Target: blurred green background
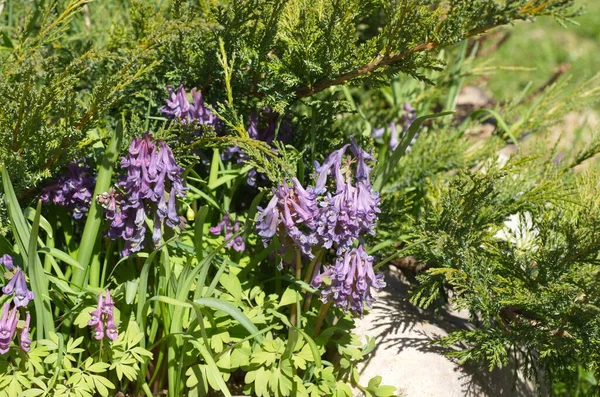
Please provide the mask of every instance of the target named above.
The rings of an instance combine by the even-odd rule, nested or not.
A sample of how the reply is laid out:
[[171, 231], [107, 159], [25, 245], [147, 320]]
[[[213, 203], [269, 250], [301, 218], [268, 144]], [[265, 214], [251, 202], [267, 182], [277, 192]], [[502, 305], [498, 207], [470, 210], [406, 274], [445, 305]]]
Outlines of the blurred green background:
[[[578, 5], [583, 6], [583, 14], [574, 19], [577, 25], [569, 24], [565, 27], [550, 18], [541, 18], [534, 23], [524, 22], [517, 23], [513, 28], [504, 28], [503, 32], [511, 32], [511, 37], [495, 52], [485, 58], [478, 68], [486, 71], [486, 78], [474, 78], [469, 83], [475, 84], [487, 89], [497, 100], [510, 100], [511, 96], [525, 88], [529, 82], [533, 82], [533, 89], [547, 82], [561, 64], [569, 63], [570, 69], [564, 74], [571, 77], [570, 85], [578, 85], [600, 72], [600, 0], [579, 0]], [[492, 74], [487, 73], [488, 68], [498, 67]]]

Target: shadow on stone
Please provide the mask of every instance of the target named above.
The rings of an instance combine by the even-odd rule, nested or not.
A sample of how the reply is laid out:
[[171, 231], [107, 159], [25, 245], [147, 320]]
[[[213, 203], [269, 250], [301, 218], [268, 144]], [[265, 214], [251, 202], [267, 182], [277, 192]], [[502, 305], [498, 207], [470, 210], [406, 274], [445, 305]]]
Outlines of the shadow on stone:
[[383, 384], [394, 385], [408, 397], [415, 396], [479, 397], [537, 396], [535, 386], [523, 379], [512, 360], [507, 367], [490, 372], [485, 368], [474, 365], [459, 365], [444, 355], [451, 350], [438, 345], [434, 342], [456, 330], [474, 328], [468, 319], [468, 314], [447, 309], [437, 313], [417, 308], [408, 301], [409, 284], [400, 272], [386, 275], [386, 289], [377, 293], [377, 300], [367, 315], [357, 321], [356, 332], [360, 335], [366, 335], [377, 338], [376, 348], [367, 361], [360, 368], [362, 377], [365, 382], [373, 376], [382, 375]]

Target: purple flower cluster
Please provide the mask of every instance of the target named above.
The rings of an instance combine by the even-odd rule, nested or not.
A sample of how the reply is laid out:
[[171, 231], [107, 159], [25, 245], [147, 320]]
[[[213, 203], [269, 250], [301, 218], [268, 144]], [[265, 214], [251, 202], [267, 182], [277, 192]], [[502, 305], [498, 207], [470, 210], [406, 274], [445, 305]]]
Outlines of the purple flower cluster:
[[312, 248], [318, 245], [319, 241], [315, 232], [315, 218], [319, 212], [317, 197], [312, 188], [304, 189], [296, 178], [292, 178], [292, 186], [281, 184], [273, 191], [274, 195], [265, 209], [259, 208], [259, 215], [257, 225], [258, 235], [268, 240], [277, 234], [282, 245], [287, 246], [290, 239], [293, 245], [301, 250], [303, 254], [313, 258]]
[[104, 294], [100, 293], [97, 307], [94, 311], [90, 312], [91, 318], [88, 322], [88, 326], [94, 327], [94, 336], [96, 340], [102, 340], [105, 336], [114, 342], [118, 337], [118, 331], [114, 321], [114, 303], [108, 289], [107, 289]]
[[14, 295], [13, 301], [16, 307], [26, 307], [30, 301], [34, 299], [34, 293], [28, 289], [25, 275], [20, 267], [14, 266], [13, 261], [11, 256], [5, 254], [0, 259], [0, 263], [10, 272], [10, 281], [2, 289], [3, 293], [7, 295]]
[[[229, 213], [226, 213], [221, 221], [215, 226], [209, 229], [212, 234], [217, 235], [221, 235], [224, 231], [224, 237], [226, 241], [232, 238], [233, 233], [238, 233], [240, 226], [237, 218], [232, 226], [231, 219]], [[237, 236], [225, 245], [227, 247], [232, 247], [235, 251], [240, 252], [245, 251], [245, 244], [243, 239], [241, 236]]]
[[[361, 313], [364, 305], [372, 302], [370, 287], [380, 288], [384, 285], [380, 276], [375, 276], [372, 265], [373, 259], [368, 256], [361, 245], [357, 248], [352, 248], [356, 241], [361, 241], [364, 235], [373, 234], [379, 211], [379, 197], [377, 192], [373, 191], [369, 178], [371, 170], [367, 163], [372, 157], [351, 138], [351, 143], [330, 154], [322, 164], [315, 163], [316, 174], [314, 187], [304, 188], [297, 179], [293, 177], [291, 186], [286, 183], [281, 184], [274, 191], [273, 197], [265, 208], [259, 208], [259, 216], [257, 222], [258, 235], [268, 240], [277, 235], [285, 251], [290, 248], [297, 250], [309, 258], [314, 258], [316, 249], [335, 249], [336, 260], [334, 265], [327, 266], [321, 275], [320, 270], [315, 273], [315, 286], [321, 286], [323, 276], [328, 276], [332, 281], [331, 285], [325, 289], [322, 296], [325, 301], [332, 300], [337, 307]], [[344, 158], [348, 150], [352, 156]]]
[[[395, 122], [393, 121], [388, 124], [390, 134], [389, 143], [389, 147], [392, 151], [396, 149], [400, 142], [401, 138], [403, 138], [413, 122], [416, 120], [416, 110], [408, 104], [405, 104], [403, 108], [403, 112], [399, 122], [401, 130], [401, 133], [398, 132], [398, 128]], [[376, 140], [384, 137], [385, 128], [372, 129], [372, 137]], [[407, 152], [410, 151], [416, 141], [418, 134], [415, 134], [407, 148]]]
[[142, 138], [134, 138], [130, 145], [127, 156], [121, 159], [121, 166], [126, 172], [120, 179], [117, 185], [118, 190], [112, 189], [106, 193], [99, 195], [98, 200], [105, 210], [106, 216], [111, 222], [107, 236], [114, 240], [122, 237], [126, 243], [121, 255], [125, 256], [142, 249], [146, 230], [146, 216], [152, 216], [154, 221], [153, 240], [155, 244], [159, 243], [162, 237], [162, 230], [163, 224], [171, 228], [180, 227], [184, 222], [183, 218], [179, 217], [176, 210], [176, 198], [185, 196], [185, 189], [181, 175], [184, 170], [177, 165], [171, 150], [163, 141], [153, 142], [152, 135], [146, 132]]
[[[5, 302], [2, 308], [2, 314], [0, 317], [0, 354], [4, 354], [8, 352], [10, 348], [10, 344], [13, 339], [19, 325], [19, 307], [25, 307], [34, 296], [33, 292], [29, 291], [26, 284], [25, 276], [20, 267], [15, 267], [11, 256], [5, 254], [0, 259], [0, 264], [4, 266], [9, 272], [14, 272], [11, 277], [11, 281], [2, 289], [4, 293], [8, 295], [15, 294], [13, 301], [14, 305], [11, 310], [11, 302]], [[26, 316], [25, 325], [21, 328], [20, 341], [20, 346], [23, 351], [27, 352], [30, 350], [31, 342], [29, 335], [30, 315], [27, 311]]]
[[87, 165], [81, 166], [76, 163], [71, 163], [68, 167], [67, 173], [59, 178], [54, 182], [47, 186], [42, 190], [41, 199], [44, 203], [52, 203], [56, 205], [64, 207], [72, 211], [73, 217], [80, 220], [89, 209], [95, 184], [95, 177], [89, 175], [89, 168]]
[[[318, 175], [314, 190], [318, 194], [325, 193], [325, 197], [319, 203], [320, 210], [316, 219], [316, 231], [322, 245], [326, 248], [337, 247], [338, 255], [350, 247], [356, 239], [365, 234], [374, 234], [379, 208], [379, 195], [372, 188], [369, 178], [371, 169], [367, 165], [366, 160], [373, 160], [372, 156], [360, 148], [352, 138], [351, 143], [332, 153], [322, 165], [314, 164]], [[350, 162], [342, 165], [343, 157], [348, 147], [355, 158], [356, 166], [354, 178], [347, 174], [351, 173]], [[333, 175], [335, 188], [334, 192], [328, 192], [326, 188], [329, 175]], [[356, 181], [355, 185], [351, 184], [353, 179]]]
[[[362, 314], [364, 309], [365, 303], [369, 308], [374, 300], [371, 294], [371, 287], [378, 289], [385, 287], [385, 283], [382, 274], [375, 275], [373, 268], [373, 257], [368, 255], [362, 246], [350, 250], [345, 252], [342, 256], [337, 257], [335, 263], [321, 272], [321, 269], [317, 268], [312, 283], [314, 287], [319, 288], [327, 284], [321, 291], [321, 300], [325, 303], [332, 300], [336, 306], [345, 311], [351, 310], [356, 313]], [[328, 283], [323, 279], [327, 279]]]
[[260, 116], [254, 113], [249, 116], [249, 122], [248, 133], [250, 138], [271, 144], [276, 140], [280, 141], [285, 144], [290, 142], [292, 138], [292, 126], [287, 120], [283, 119], [279, 126], [279, 130], [277, 130], [280, 114], [268, 107], [264, 107]]
[[[177, 91], [168, 85], [169, 97], [166, 101], [166, 105], [161, 108], [163, 114], [172, 119], [180, 119], [183, 124], [188, 125], [196, 124], [213, 126], [218, 135], [224, 135], [223, 124], [220, 119], [206, 107], [201, 93], [192, 88], [193, 102], [189, 103], [184, 87], [180, 85]], [[249, 125], [247, 131], [250, 138], [271, 144], [276, 140], [286, 143], [291, 142], [292, 131], [291, 124], [285, 119], [278, 123], [280, 115], [271, 108], [265, 107], [260, 114], [252, 113], [249, 117]], [[238, 163], [245, 163], [248, 157], [238, 146], [228, 147], [220, 156], [224, 161], [234, 160]], [[251, 169], [248, 174], [247, 181], [250, 186], [256, 186], [259, 179], [265, 179], [264, 175], [258, 173], [255, 169]], [[198, 131], [194, 129], [194, 136], [198, 135]]]
[[212, 113], [206, 106], [201, 92], [192, 89], [192, 96], [193, 100], [190, 105], [183, 85], [181, 84], [176, 92], [172, 86], [168, 86], [169, 97], [166, 101], [166, 105], [161, 108], [162, 113], [166, 116], [173, 119], [180, 119], [183, 124], [197, 123], [203, 125], [208, 125], [213, 127], [218, 131], [221, 127], [221, 123], [217, 116]]

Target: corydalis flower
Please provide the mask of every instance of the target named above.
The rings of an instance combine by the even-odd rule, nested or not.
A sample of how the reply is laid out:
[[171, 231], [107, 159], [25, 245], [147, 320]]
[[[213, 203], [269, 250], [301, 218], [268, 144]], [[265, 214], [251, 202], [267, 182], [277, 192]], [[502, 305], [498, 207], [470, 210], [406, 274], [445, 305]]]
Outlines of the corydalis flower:
[[381, 274], [375, 275], [373, 268], [373, 257], [368, 255], [362, 246], [350, 250], [345, 252], [343, 256], [338, 257], [333, 265], [328, 267], [321, 273], [319, 269], [316, 270], [316, 274], [312, 282], [313, 286], [319, 288], [326, 284], [321, 292], [321, 300], [325, 303], [332, 301], [335, 306], [345, 311], [351, 311], [357, 313], [362, 314], [365, 306], [370, 307], [374, 299], [371, 294], [371, 288], [380, 289], [386, 286]]
[[97, 340], [101, 340], [105, 336], [111, 340], [115, 341], [118, 337], [118, 331], [116, 326], [114, 323], [114, 303], [110, 294], [109, 290], [106, 290], [104, 294], [99, 295], [97, 308], [94, 311], [90, 312], [91, 318], [88, 322], [88, 326], [94, 327], [94, 338]]
[[[335, 245], [339, 253], [351, 246], [354, 240], [365, 234], [374, 234], [374, 230], [377, 219], [377, 215], [380, 211], [378, 193], [373, 190], [369, 179], [371, 170], [366, 161], [374, 159], [365, 151], [351, 137], [351, 143], [330, 154], [322, 165], [314, 164], [317, 172], [315, 192], [327, 194], [319, 202], [319, 210], [315, 218], [315, 233], [322, 245], [326, 248], [330, 248]], [[344, 155], [349, 147], [354, 159], [343, 163]], [[328, 185], [329, 176], [333, 176], [334, 183], [333, 192], [329, 192]], [[351, 164], [354, 160], [356, 164], [355, 170], [351, 170]]]
[[59, 178], [53, 183], [44, 188], [41, 195], [41, 200], [45, 203], [52, 203], [56, 205], [64, 207], [72, 211], [73, 217], [80, 220], [89, 209], [95, 184], [95, 177], [89, 176], [89, 167], [86, 165], [80, 166], [76, 163], [72, 163], [68, 165], [67, 173]]
[[[368, 233], [373, 234], [379, 208], [379, 198], [377, 193], [373, 190], [369, 179], [371, 170], [367, 163], [372, 157], [351, 138], [351, 143], [330, 154], [322, 165], [315, 163], [316, 181], [314, 188], [304, 188], [295, 177], [292, 181], [293, 185], [281, 184], [274, 191], [274, 196], [265, 208], [259, 208], [259, 215], [257, 225], [258, 235], [267, 240], [278, 234], [283, 245], [290, 240], [307, 256], [313, 257], [312, 248], [317, 247], [331, 248], [335, 246], [340, 254], [351, 246], [355, 240]], [[344, 156], [349, 149], [354, 158], [344, 163]], [[328, 182], [331, 175], [334, 184]], [[356, 162], [355, 168], [350, 166]]]
[[13, 338], [17, 328], [18, 317], [17, 308], [18, 307], [14, 306], [11, 311], [9, 302], [6, 302], [3, 306], [2, 310], [2, 314], [0, 318], [0, 353], [3, 354], [7, 353], [10, 347], [10, 344]]
[[190, 105], [188, 98], [182, 83], [175, 92], [172, 86], [168, 86], [169, 97], [166, 101], [166, 105], [161, 108], [162, 113], [167, 117], [180, 119], [185, 124], [196, 122], [203, 125], [210, 125], [217, 129], [220, 127], [220, 121], [205, 105], [202, 93], [192, 89], [192, 95], [193, 101]]
[[7, 277], [11, 280], [2, 289], [3, 293], [7, 295], [14, 295], [14, 302], [16, 307], [22, 307], [27, 306], [30, 301], [34, 298], [34, 293], [28, 289], [25, 275], [20, 267], [15, 267], [12, 259], [9, 255], [5, 254], [0, 259], [1, 264], [10, 272]]
[[145, 133], [142, 138], [134, 138], [130, 145], [127, 156], [122, 158], [121, 166], [127, 172], [121, 176], [117, 186], [120, 190], [113, 189], [99, 196], [98, 200], [104, 208], [107, 217], [111, 222], [107, 235], [112, 239], [123, 238], [126, 243], [121, 255], [125, 256], [142, 248], [146, 230], [145, 221], [147, 215], [154, 219], [153, 241], [156, 245], [161, 241], [163, 224], [171, 228], [179, 227], [185, 221], [177, 215], [176, 206], [176, 198], [185, 196], [186, 189], [183, 185], [183, 180], [181, 176], [183, 169], [177, 165], [171, 150], [165, 142], [161, 141], [154, 143], [151, 134]]
[[224, 233], [224, 237], [226, 241], [231, 239], [225, 246], [228, 247], [233, 247], [234, 251], [241, 252], [245, 250], [245, 244], [243, 238], [240, 236], [236, 236], [233, 240], [231, 238], [233, 234], [239, 232], [239, 222], [237, 218], [232, 226], [231, 219], [228, 212], [226, 213], [221, 221], [215, 226], [209, 229], [212, 234], [217, 235]]
[[31, 340], [29, 336], [30, 316], [29, 312], [28, 314], [27, 312], [26, 317], [25, 324], [21, 332], [20, 337], [20, 346], [23, 351], [28, 352], [30, 349], [32, 341]]
[[249, 121], [248, 134], [250, 138], [271, 144], [276, 140], [280, 141], [283, 143], [290, 143], [292, 136], [292, 128], [290, 123], [285, 118], [280, 121], [280, 114], [268, 107], [265, 107], [261, 113], [261, 118], [255, 112], [249, 116]]
[[[403, 113], [399, 121], [399, 126], [393, 121], [388, 124], [389, 136], [389, 148], [394, 151], [399, 145], [401, 138], [403, 138], [412, 124], [416, 119], [416, 110], [406, 103], [403, 108]], [[380, 139], [384, 137], [385, 128], [372, 129], [372, 137], [375, 139]], [[407, 148], [407, 152], [411, 150], [419, 134], [415, 134]]]
[[292, 187], [282, 183], [274, 190], [274, 196], [264, 209], [259, 207], [259, 214], [257, 222], [258, 235], [266, 239], [272, 238], [275, 234], [279, 235], [280, 241], [284, 244], [290, 239], [296, 247], [300, 249], [302, 253], [312, 258], [313, 256], [312, 249], [318, 242], [312, 231], [314, 227], [313, 220], [317, 211], [316, 194], [310, 189], [304, 189], [296, 178], [292, 178]]
[[28, 290], [25, 275], [21, 269], [18, 266], [16, 272], [12, 276], [12, 278], [7, 285], [2, 288], [3, 294], [10, 295], [14, 294], [14, 300], [15, 306], [19, 307], [23, 307], [27, 306], [30, 301], [34, 298], [34, 294], [32, 291]]
[[6, 269], [10, 271], [14, 271], [15, 270], [15, 266], [14, 266], [12, 257], [10, 255], [6, 254], [5, 254], [0, 257], [0, 265], [3, 265]]

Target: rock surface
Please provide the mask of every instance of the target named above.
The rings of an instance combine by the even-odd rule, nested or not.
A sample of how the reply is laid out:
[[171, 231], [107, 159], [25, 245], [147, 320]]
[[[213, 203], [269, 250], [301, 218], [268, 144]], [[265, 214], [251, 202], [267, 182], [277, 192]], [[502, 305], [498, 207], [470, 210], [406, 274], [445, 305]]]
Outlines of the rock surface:
[[403, 396], [412, 397], [502, 397], [511, 396], [528, 397], [538, 396], [534, 386], [520, 377], [515, 381], [513, 377], [514, 368], [506, 368], [489, 372], [484, 368], [460, 366], [444, 356], [446, 350], [429, 342], [456, 330], [471, 327], [465, 313], [448, 311], [436, 316], [418, 309], [407, 301], [408, 284], [399, 272], [395, 272], [397, 276], [386, 275], [387, 288], [377, 293], [377, 301], [367, 315], [357, 321], [356, 332], [360, 335], [366, 335], [377, 338], [377, 347], [360, 369], [362, 383], [366, 384], [370, 378], [378, 375], [382, 377], [382, 384], [395, 386]]

